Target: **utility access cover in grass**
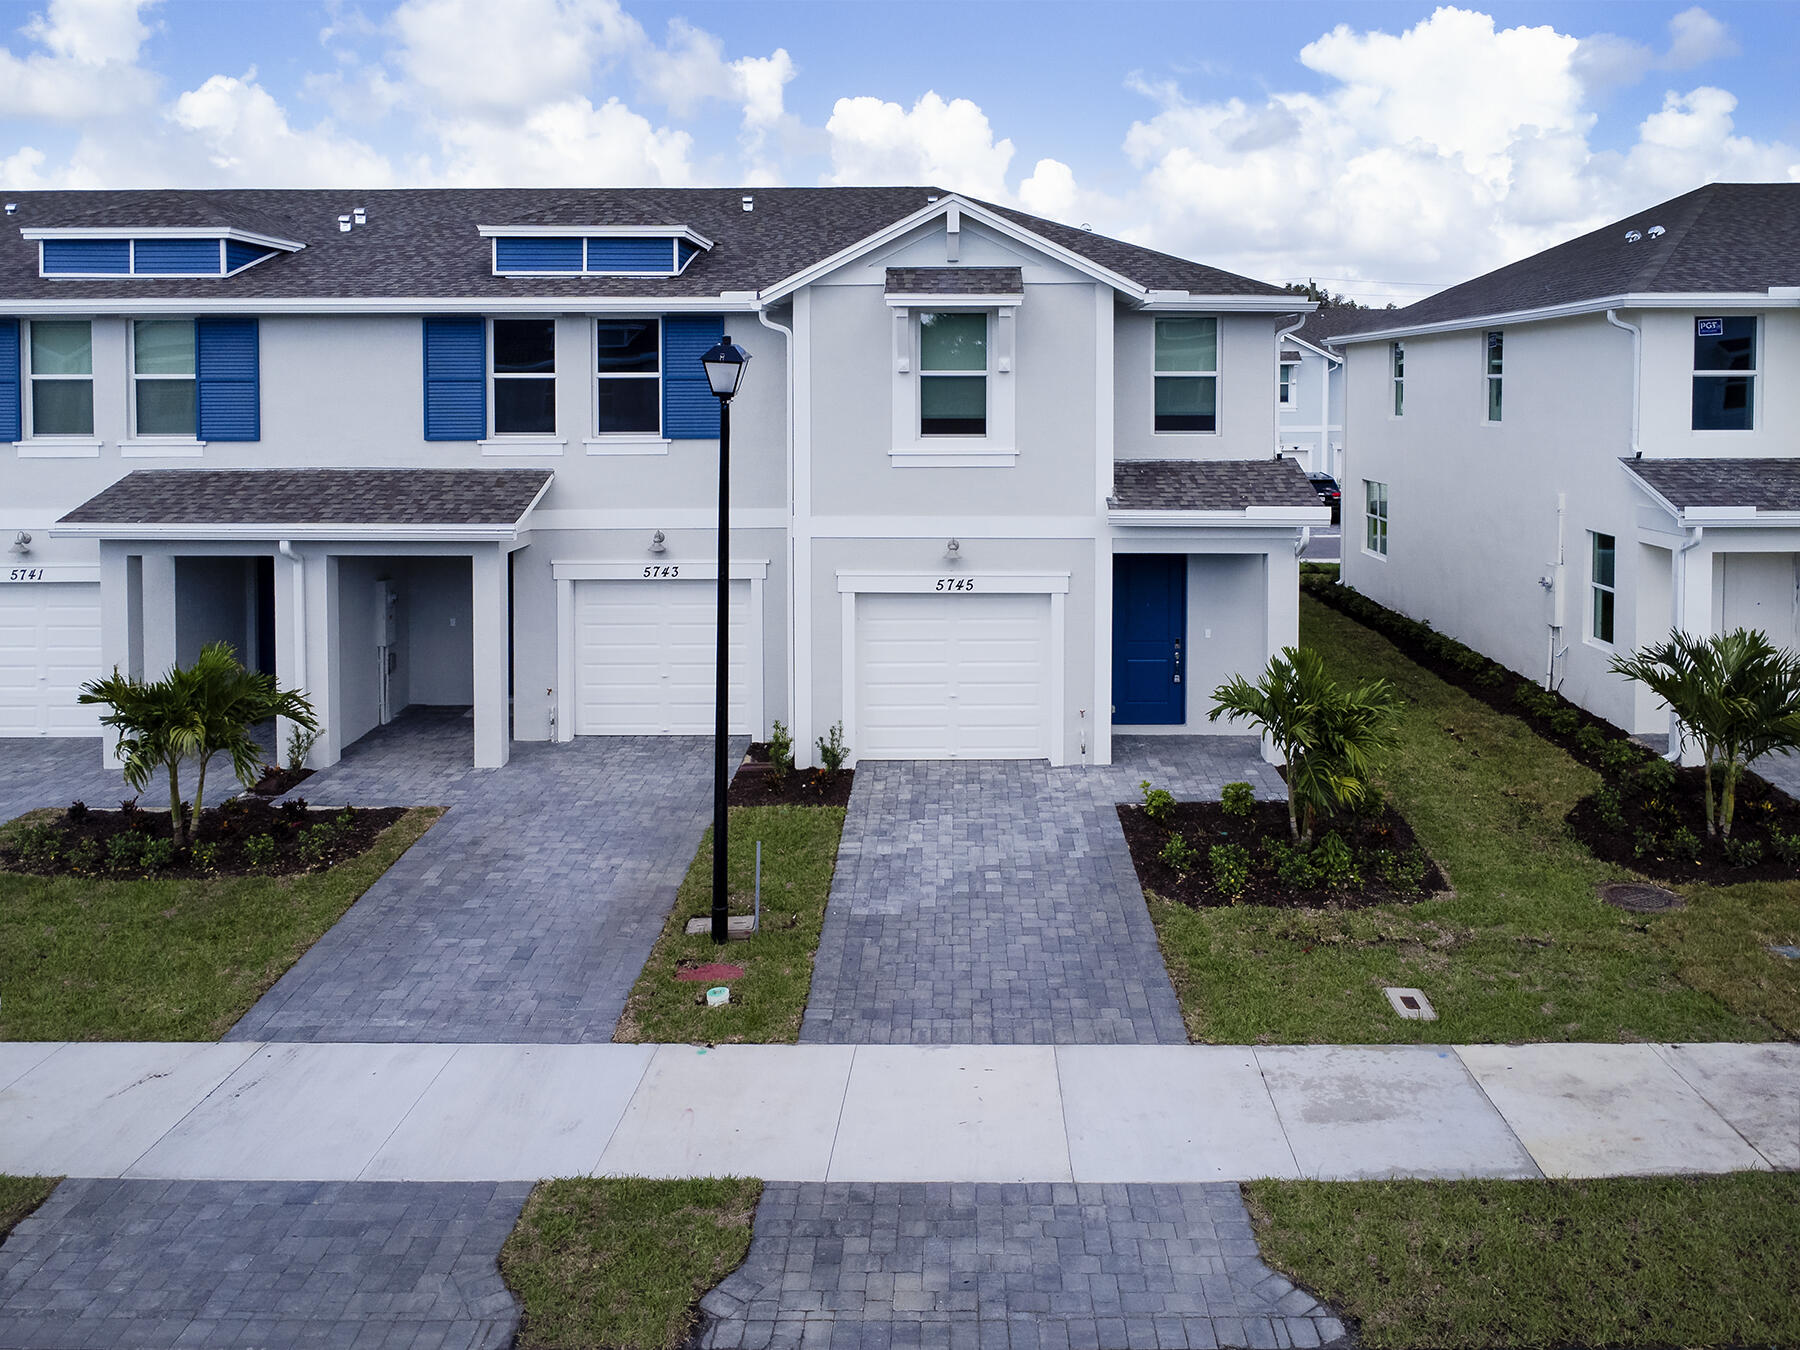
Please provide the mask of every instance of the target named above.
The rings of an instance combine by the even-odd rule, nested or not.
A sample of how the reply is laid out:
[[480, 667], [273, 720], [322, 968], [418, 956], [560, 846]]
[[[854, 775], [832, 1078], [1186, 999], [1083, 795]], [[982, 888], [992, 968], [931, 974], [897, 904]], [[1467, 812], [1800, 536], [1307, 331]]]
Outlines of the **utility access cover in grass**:
[[1684, 908], [1684, 902], [1677, 893], [1664, 887], [1646, 883], [1624, 883], [1615, 882], [1602, 884], [1598, 889], [1599, 897], [1607, 904], [1635, 913], [1653, 913]]

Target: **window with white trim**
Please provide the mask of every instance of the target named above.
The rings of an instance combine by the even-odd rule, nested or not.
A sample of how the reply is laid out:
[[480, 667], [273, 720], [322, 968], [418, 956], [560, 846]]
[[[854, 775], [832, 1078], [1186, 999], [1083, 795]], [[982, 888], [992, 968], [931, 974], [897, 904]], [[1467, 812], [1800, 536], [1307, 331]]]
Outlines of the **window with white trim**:
[[1757, 373], [1757, 320], [1755, 316], [1696, 317], [1692, 389], [1692, 430], [1754, 430], [1754, 386]]
[[1154, 433], [1215, 433], [1217, 428], [1218, 327], [1216, 317], [1169, 316], [1155, 318], [1154, 345]]
[[919, 315], [919, 434], [923, 437], [946, 436], [986, 436], [988, 423], [987, 406], [989, 358], [988, 315], [983, 312], [956, 311], [950, 312], [924, 312]]
[[1389, 534], [1388, 507], [1388, 484], [1365, 479], [1365, 549], [1385, 558], [1388, 554]]
[[1502, 422], [1502, 403], [1504, 340], [1503, 330], [1486, 331], [1484, 342], [1484, 376], [1486, 400], [1486, 420], [1489, 424]]
[[1615, 537], [1590, 531], [1590, 585], [1591, 595], [1590, 636], [1597, 642], [1613, 644], [1616, 598], [1616, 556]]
[[1390, 364], [1392, 391], [1392, 400], [1391, 415], [1395, 417], [1404, 416], [1404, 395], [1405, 359], [1404, 343], [1397, 341], [1390, 343]]
[[1278, 403], [1283, 406], [1290, 406], [1293, 401], [1293, 389], [1296, 367], [1294, 363], [1283, 362], [1280, 367]]
[[196, 324], [193, 320], [159, 319], [133, 321], [132, 366], [133, 424], [137, 436], [194, 438], [197, 425]]
[[492, 434], [496, 436], [519, 435], [551, 435], [556, 431], [555, 394], [555, 320], [547, 319], [492, 319], [491, 382]]
[[601, 319], [596, 322], [596, 434], [603, 436], [661, 436], [662, 427], [661, 319]]
[[27, 366], [30, 388], [27, 403], [28, 437], [92, 436], [94, 431], [92, 342], [91, 323], [86, 320], [31, 320], [27, 329], [29, 352]]

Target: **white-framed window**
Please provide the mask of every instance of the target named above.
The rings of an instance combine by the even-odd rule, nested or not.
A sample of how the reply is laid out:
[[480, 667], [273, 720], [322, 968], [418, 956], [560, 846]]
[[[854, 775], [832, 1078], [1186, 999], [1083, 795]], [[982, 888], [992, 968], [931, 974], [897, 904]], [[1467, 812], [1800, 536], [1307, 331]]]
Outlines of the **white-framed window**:
[[1758, 359], [1758, 326], [1756, 316], [1696, 317], [1692, 388], [1692, 430], [1747, 431], [1754, 429], [1754, 393]]
[[189, 319], [155, 319], [133, 321], [131, 350], [132, 390], [132, 426], [137, 437], [193, 439], [197, 431], [196, 323]]
[[1388, 556], [1389, 536], [1388, 503], [1388, 484], [1365, 479], [1365, 551], [1384, 557]]
[[1405, 388], [1405, 354], [1404, 343], [1396, 341], [1389, 344], [1392, 393], [1391, 416], [1400, 417], [1404, 415]]
[[1154, 319], [1154, 433], [1213, 433], [1217, 432], [1218, 322], [1215, 317], [1167, 316]]
[[926, 311], [919, 314], [919, 436], [986, 436], [988, 431], [989, 315], [983, 311]]
[[1485, 421], [1489, 423], [1501, 423], [1502, 411], [1504, 347], [1504, 333], [1500, 330], [1489, 330], [1484, 335], [1484, 376], [1486, 403]]
[[491, 319], [490, 345], [491, 434], [495, 436], [547, 436], [556, 433], [555, 380], [555, 320], [549, 318]]
[[94, 434], [92, 332], [89, 320], [31, 320], [27, 325], [29, 397], [25, 400], [26, 437], [90, 437]]
[[1278, 403], [1283, 406], [1290, 406], [1293, 402], [1293, 393], [1296, 365], [1290, 362], [1282, 362], [1279, 368], [1279, 382]]
[[1589, 635], [1595, 641], [1609, 645], [1614, 642], [1616, 595], [1616, 556], [1615, 537], [1590, 531], [1590, 578], [1591, 601]]
[[660, 437], [662, 432], [662, 347], [660, 318], [601, 318], [596, 321], [596, 363], [595, 434], [602, 437]]

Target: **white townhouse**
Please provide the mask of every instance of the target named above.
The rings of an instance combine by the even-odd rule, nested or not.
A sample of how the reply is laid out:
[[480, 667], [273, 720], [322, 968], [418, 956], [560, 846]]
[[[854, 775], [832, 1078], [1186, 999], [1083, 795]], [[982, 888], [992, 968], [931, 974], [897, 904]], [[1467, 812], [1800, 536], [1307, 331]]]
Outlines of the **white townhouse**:
[[732, 412], [731, 721], [760, 738], [783, 719], [803, 754], [839, 720], [857, 758], [1013, 757], [1106, 764], [1115, 731], [1206, 733], [1206, 691], [1297, 638], [1297, 551], [1327, 513], [1277, 444], [1277, 331], [1298, 306], [1275, 287], [933, 188], [860, 189], [57, 192], [10, 195], [0, 227], [0, 583], [0, 737], [95, 734], [75, 690], [103, 669], [157, 674], [217, 638], [312, 697], [324, 723], [315, 766], [413, 705], [469, 706], [476, 766], [504, 764], [513, 741], [711, 732], [718, 410], [698, 360], [725, 333], [754, 357]]
[[1645, 690], [1608, 672], [1609, 659], [1678, 630], [1702, 635], [1742, 625], [1765, 630], [1777, 644], [1800, 647], [1800, 183], [1709, 185], [1387, 315], [1384, 323], [1337, 339], [1347, 356], [1344, 580], [1379, 601], [1447, 632], [1632, 732], [1668, 732], [1667, 712]]

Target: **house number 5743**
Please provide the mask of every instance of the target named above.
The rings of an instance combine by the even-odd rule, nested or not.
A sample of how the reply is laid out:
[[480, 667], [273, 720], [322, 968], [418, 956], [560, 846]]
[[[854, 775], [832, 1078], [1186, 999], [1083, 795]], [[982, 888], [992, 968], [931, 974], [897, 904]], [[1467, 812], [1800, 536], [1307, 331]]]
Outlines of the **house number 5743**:
[[946, 577], [937, 579], [934, 589], [939, 592], [967, 592], [976, 590], [976, 581], [971, 578], [950, 578]]
[[646, 565], [643, 569], [642, 576], [647, 579], [652, 578], [680, 578], [680, 564], [664, 564], [662, 565]]

